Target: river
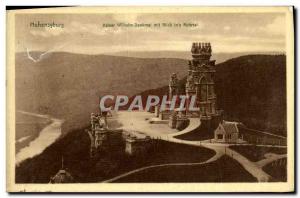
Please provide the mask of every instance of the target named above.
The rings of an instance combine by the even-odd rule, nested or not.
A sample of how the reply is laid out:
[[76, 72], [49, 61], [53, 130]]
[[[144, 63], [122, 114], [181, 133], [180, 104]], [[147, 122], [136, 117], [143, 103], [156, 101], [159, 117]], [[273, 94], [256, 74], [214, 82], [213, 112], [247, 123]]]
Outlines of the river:
[[61, 133], [61, 125], [62, 125], [64, 121], [59, 119], [51, 118], [49, 116], [27, 112], [21, 111], [17, 111], [25, 114], [32, 115], [39, 117], [43, 117], [51, 119], [51, 123], [44, 128], [40, 131], [39, 136], [29, 143], [29, 145], [21, 149], [16, 155], [16, 163], [17, 165], [24, 160], [35, 156], [43, 152], [48, 146], [54, 142], [60, 137]]

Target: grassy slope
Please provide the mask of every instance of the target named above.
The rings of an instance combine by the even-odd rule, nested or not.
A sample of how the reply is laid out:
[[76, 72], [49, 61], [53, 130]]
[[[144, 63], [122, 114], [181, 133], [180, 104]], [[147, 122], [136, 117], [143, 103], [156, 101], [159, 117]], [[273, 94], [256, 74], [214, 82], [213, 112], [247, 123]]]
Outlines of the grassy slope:
[[226, 156], [224, 156], [217, 160], [217, 161], [202, 165], [190, 166], [183, 166], [161, 167], [152, 169], [148, 169], [128, 176], [115, 181], [116, 183], [131, 182], [151, 182], [155, 183], [164, 182], [257, 182], [257, 180], [246, 171], [244, 169], [239, 163], [232, 159]]

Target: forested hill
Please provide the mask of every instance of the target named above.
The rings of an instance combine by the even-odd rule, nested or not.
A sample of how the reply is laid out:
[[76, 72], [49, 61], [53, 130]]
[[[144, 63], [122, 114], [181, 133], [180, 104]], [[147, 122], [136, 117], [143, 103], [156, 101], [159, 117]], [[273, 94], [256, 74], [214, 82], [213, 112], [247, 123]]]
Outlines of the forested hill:
[[[249, 55], [231, 59], [216, 66], [215, 85], [215, 89], [217, 96], [218, 109], [224, 109], [225, 119], [230, 120], [241, 121], [249, 127], [261, 130], [265, 130], [274, 133], [286, 136], [286, 55]], [[168, 92], [168, 86], [164, 86], [163, 88], [148, 90], [141, 93], [144, 97], [150, 94], [157, 95], [162, 95]], [[186, 78], [181, 79], [181, 88], [186, 81]]]
[[[30, 60], [25, 52], [16, 54], [16, 109], [43, 114], [48, 114], [54, 117], [64, 119], [63, 133], [72, 129], [83, 127], [88, 121], [90, 112], [97, 112], [99, 97], [107, 94], [114, 95], [121, 94], [130, 96], [145, 90], [144, 95], [167, 91], [167, 86], [171, 73], [176, 72], [184, 84], [188, 66], [186, 60], [170, 58], [137, 58], [97, 55], [87, 55], [58, 52], [51, 54], [36, 63]], [[285, 105], [285, 55], [248, 55], [231, 59], [216, 66], [216, 90], [219, 107], [224, 110], [229, 119], [238, 119], [259, 129], [275, 130], [282, 134], [285, 128], [286, 118]], [[34, 58], [38, 57], [38, 53], [30, 53]]]
[[[71, 129], [81, 128], [87, 124], [91, 112], [97, 112], [99, 104], [99, 96], [107, 95], [126, 95], [130, 96], [141, 91], [163, 86], [168, 83], [170, 75], [175, 71], [180, 77], [184, 77], [187, 66], [187, 61], [182, 59], [162, 58], [153, 59], [147, 58], [138, 58], [98, 55], [73, 54], [62, 52], [55, 52], [43, 57], [40, 61], [35, 62], [30, 59], [26, 53], [16, 53], [16, 109], [31, 112], [50, 115], [56, 118], [65, 120], [63, 127], [63, 133], [67, 132]], [[40, 56], [41, 52], [31, 52], [30, 55], [36, 59]]]
[[232, 59], [217, 65], [216, 84], [216, 93], [218, 97], [218, 104], [225, 112], [226, 117], [244, 122], [248, 126], [263, 130], [267, 130], [282, 135], [286, 135], [286, 55], [249, 55]]

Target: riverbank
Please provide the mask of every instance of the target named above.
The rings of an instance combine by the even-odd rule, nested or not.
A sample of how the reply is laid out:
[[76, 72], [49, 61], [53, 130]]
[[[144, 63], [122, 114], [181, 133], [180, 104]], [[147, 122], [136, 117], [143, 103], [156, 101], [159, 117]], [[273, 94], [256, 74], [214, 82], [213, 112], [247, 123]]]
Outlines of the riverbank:
[[61, 127], [64, 121], [59, 119], [51, 118], [47, 115], [35, 114], [36, 113], [24, 112], [20, 111], [21, 113], [39, 118], [43, 118], [48, 119], [50, 120], [48, 125], [44, 128], [40, 127], [41, 131], [37, 133], [34, 133], [30, 134], [30, 137], [26, 136], [23, 138], [27, 137], [27, 140], [31, 140], [28, 145], [24, 147], [19, 149], [19, 150], [16, 154], [16, 165], [17, 165], [21, 162], [27, 159], [35, 156], [43, 152], [44, 149], [54, 142], [60, 137], [61, 133]]

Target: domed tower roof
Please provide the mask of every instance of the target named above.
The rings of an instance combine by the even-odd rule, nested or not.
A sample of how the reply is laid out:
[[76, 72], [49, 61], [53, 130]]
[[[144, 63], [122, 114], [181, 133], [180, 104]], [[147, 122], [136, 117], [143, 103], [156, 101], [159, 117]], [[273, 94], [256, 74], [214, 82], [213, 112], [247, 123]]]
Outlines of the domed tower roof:
[[74, 180], [71, 174], [65, 170], [64, 169], [60, 169], [56, 175], [50, 179], [50, 183], [74, 183]]
[[50, 178], [50, 182], [48, 183], [54, 183], [52, 184], [59, 183], [74, 183], [74, 179], [70, 173], [64, 169], [64, 164], [63, 166], [64, 161], [62, 157], [62, 166], [60, 170], [59, 170], [55, 176]]

